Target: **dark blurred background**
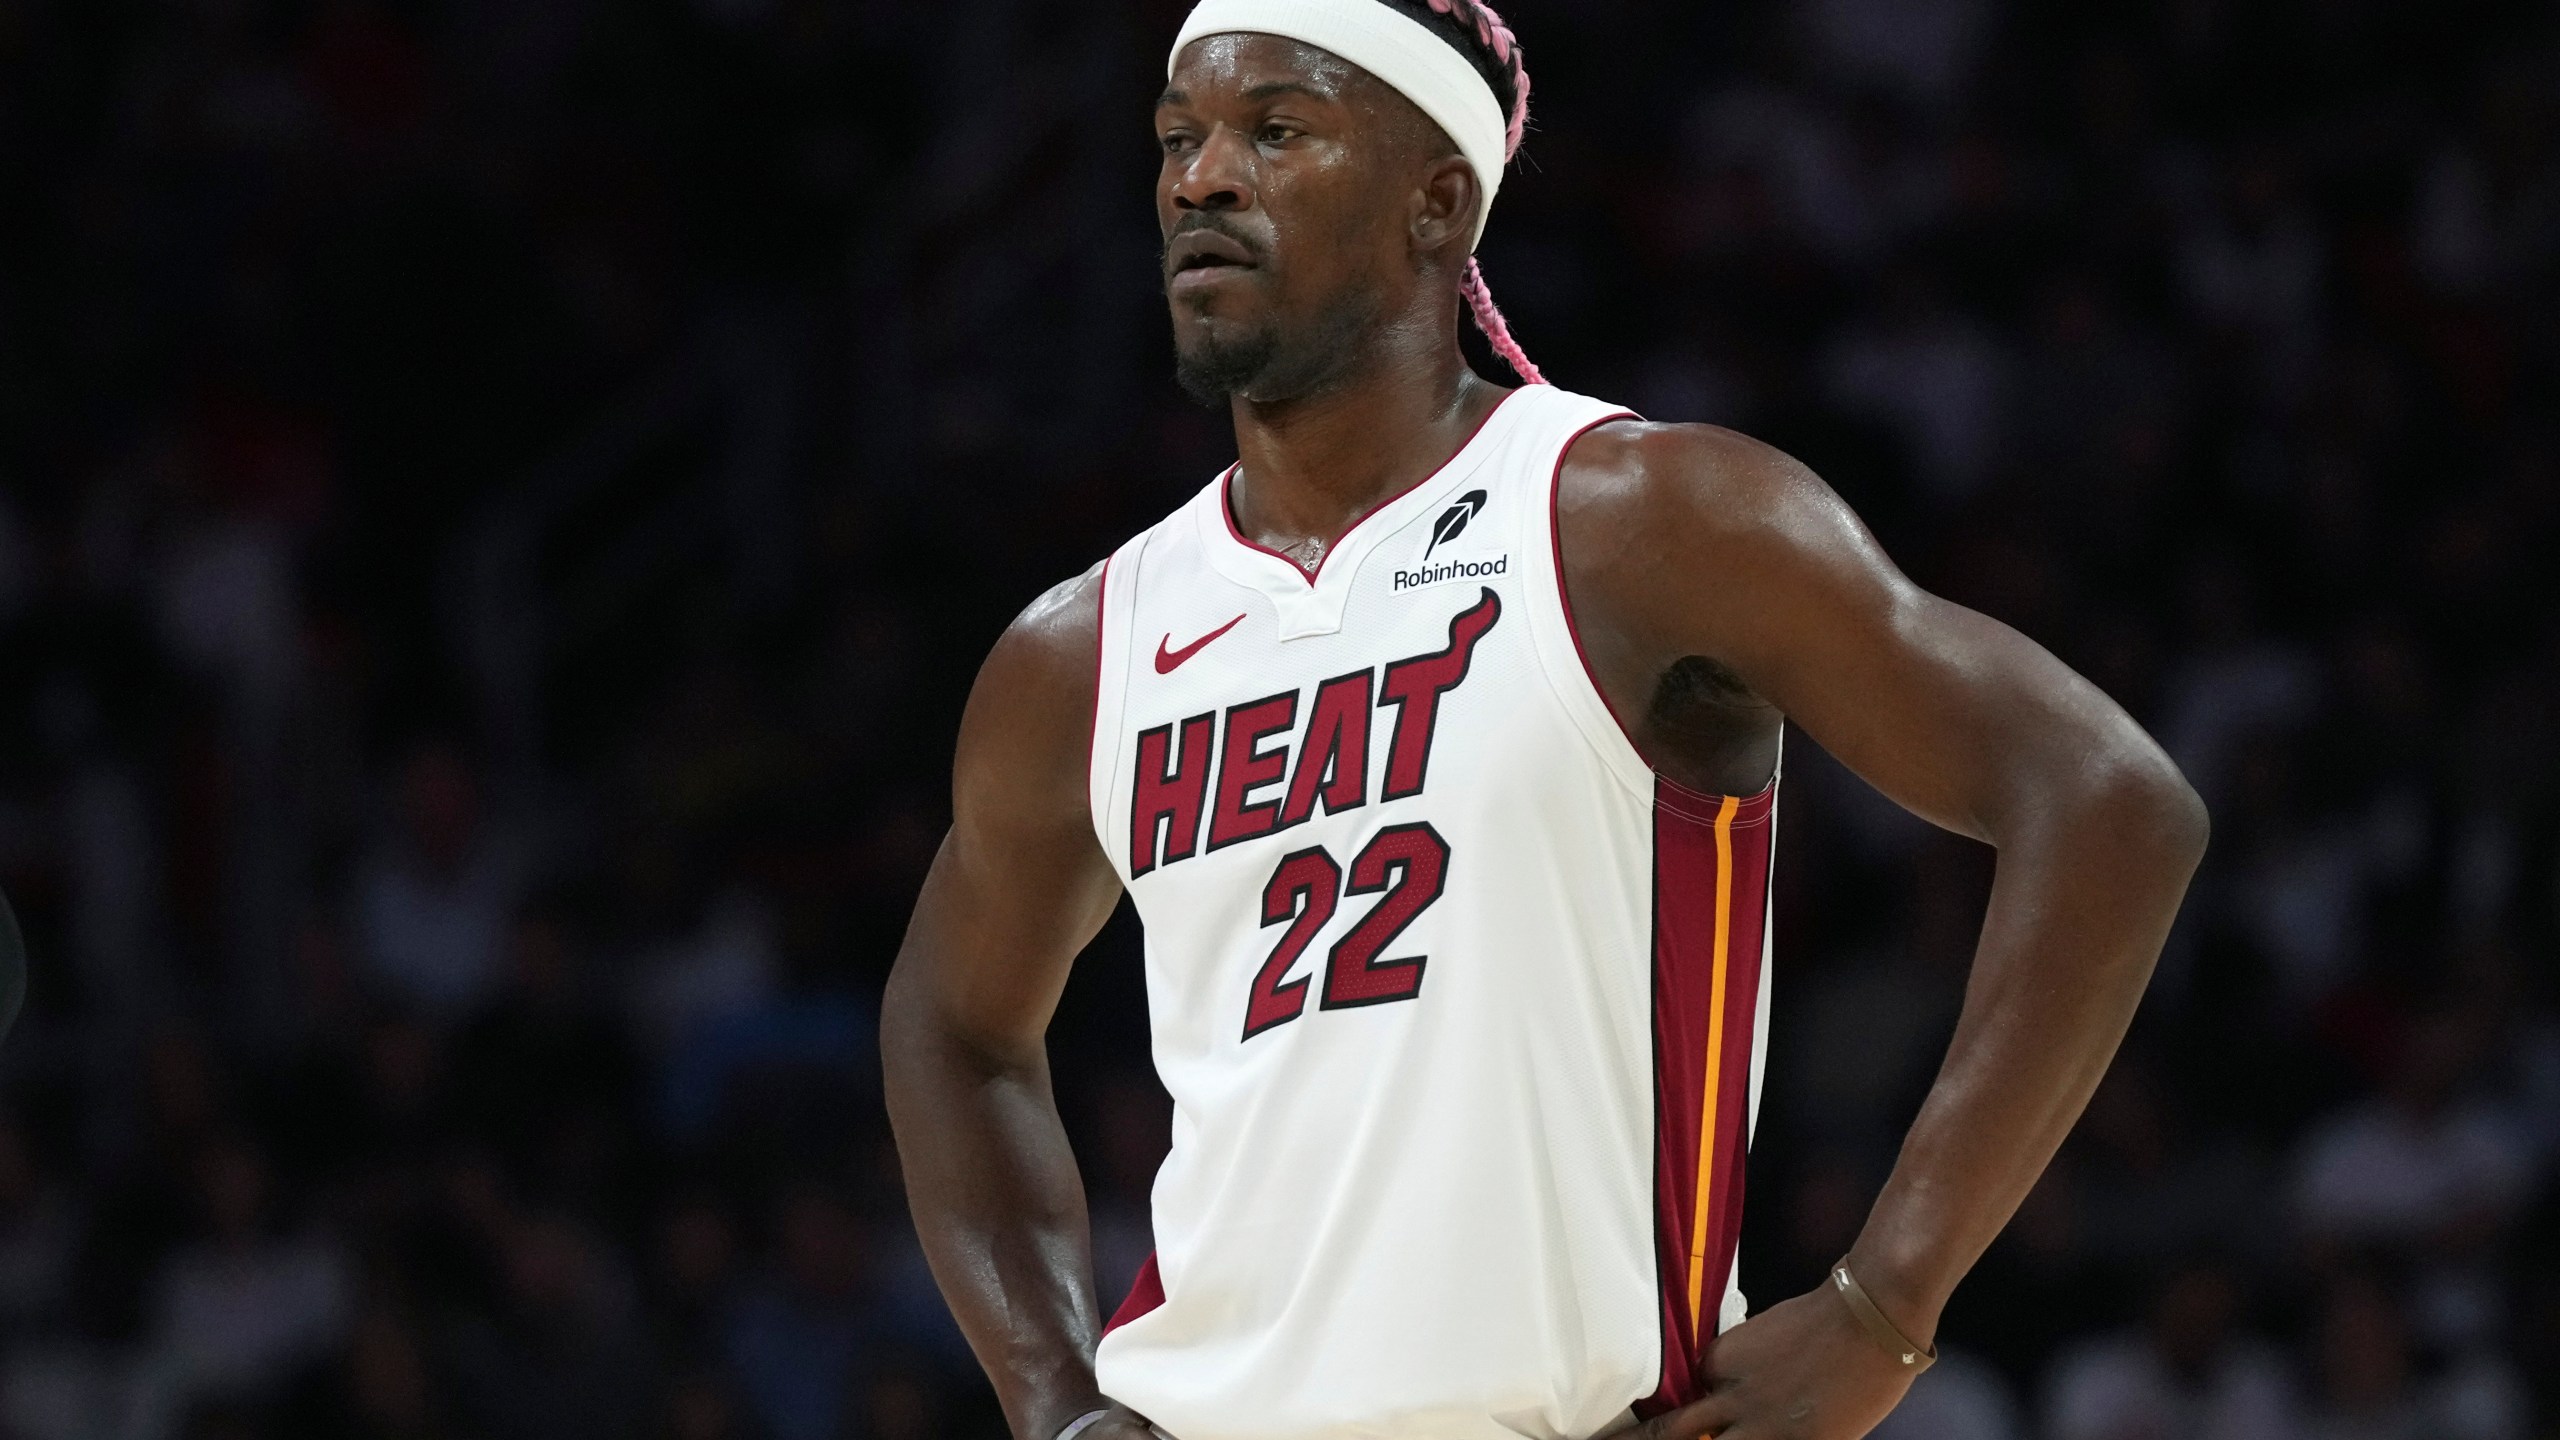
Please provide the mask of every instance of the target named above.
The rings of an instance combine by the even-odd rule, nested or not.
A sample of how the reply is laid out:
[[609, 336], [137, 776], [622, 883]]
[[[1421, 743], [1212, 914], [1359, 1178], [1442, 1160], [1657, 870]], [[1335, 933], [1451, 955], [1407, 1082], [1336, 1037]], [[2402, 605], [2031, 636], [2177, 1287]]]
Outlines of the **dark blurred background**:
[[[941, 823], [954, 718], [977, 660], [1013, 610], [1173, 506], [1231, 456], [1226, 420], [1178, 398], [1155, 286], [1148, 109], [1181, 5], [1151, 0], [0, 0], [0, 878], [24, 910], [37, 964], [31, 1009], [0, 1063], [0, 1434], [18, 1440], [969, 1439], [1002, 1426], [915, 1250], [878, 1104], [874, 999]], [[2172, 749], [2216, 809], [2216, 847], [2126, 1053], [2055, 1169], [1955, 1303], [1942, 1364], [1885, 1433], [1900, 1440], [2501, 1440], [2560, 1436], [2560, 796], [2560, 35], [2551, 6], [2503, 1], [1517, 0], [1540, 118], [1483, 253], [1528, 349], [1566, 386], [1768, 437], [1822, 469], [1923, 582], [2025, 629], [2123, 699]], [[1853, 1233], [1952, 1022], [1989, 857], [1902, 817], [1798, 740], [1782, 836], [1777, 1015], [1743, 1275], [1762, 1302], [1810, 1285]], [[1166, 1140], [1127, 918], [1081, 967], [1054, 1042], [1062, 1100], [1087, 1165], [1106, 1308], [1146, 1250], [1145, 1187]]]

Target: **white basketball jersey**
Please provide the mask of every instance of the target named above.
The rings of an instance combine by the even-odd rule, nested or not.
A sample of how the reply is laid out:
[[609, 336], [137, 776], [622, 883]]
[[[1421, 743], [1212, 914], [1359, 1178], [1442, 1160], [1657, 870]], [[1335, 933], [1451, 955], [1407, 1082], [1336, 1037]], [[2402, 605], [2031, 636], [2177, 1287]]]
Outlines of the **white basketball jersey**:
[[1700, 1342], [1743, 1316], [1733, 1273], [1745, 1154], [1761, 1071], [1774, 789], [1745, 799], [1699, 795], [1651, 773], [1586, 670], [1559, 582], [1553, 496], [1563, 453], [1587, 429], [1628, 412], [1547, 386], [1513, 392], [1443, 469], [1355, 524], [1313, 577], [1235, 530], [1221, 479], [1112, 556], [1105, 571], [1090, 799], [1099, 834], [1144, 920], [1154, 1062], [1175, 1103], [1172, 1149], [1152, 1191], [1157, 1252], [1099, 1347], [1100, 1388], [1180, 1440], [1313, 1440], [1317, 1437], [1580, 1438], [1697, 1396]]

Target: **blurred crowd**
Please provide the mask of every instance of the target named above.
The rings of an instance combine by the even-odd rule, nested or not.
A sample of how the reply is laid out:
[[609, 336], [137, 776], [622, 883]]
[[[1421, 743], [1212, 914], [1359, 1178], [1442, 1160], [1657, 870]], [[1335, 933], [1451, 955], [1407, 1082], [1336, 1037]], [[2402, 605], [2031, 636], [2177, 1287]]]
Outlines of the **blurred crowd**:
[[[0, 1435], [13, 1440], [908, 1440], [1001, 1435], [991, 1398], [921, 1266], [878, 1104], [874, 1000], [943, 817], [950, 733], [975, 662], [1011, 612], [1177, 502], [1231, 456], [1226, 423], [1173, 390], [1156, 281], [1147, 114], [1179, 0], [0, 0], [0, 870], [36, 956], [30, 1012], [0, 1058]], [[2216, 811], [2216, 845], [2123, 1058], [2047, 1180], [1954, 1303], [1944, 1349], [1887, 1440], [2550, 1440], [2560, 1426], [2560, 320], [2560, 24], [2522, 1], [1514, 0], [1540, 109], [1483, 260], [1528, 349], [1563, 385], [1772, 439], [1824, 472], [1920, 581], [2025, 630], [2123, 700], [2175, 753]], [[1952, 1024], [1991, 858], [1896, 812], [1798, 737], [1781, 840], [1775, 1035], [1746, 1225], [1744, 1285], [1763, 1302], [1811, 1285], [1854, 1233]], [[1062, 1104], [1084, 1161], [1106, 1309], [1148, 1249], [1145, 1193], [1167, 1129], [1125, 915], [1080, 966], [1053, 1039]]]

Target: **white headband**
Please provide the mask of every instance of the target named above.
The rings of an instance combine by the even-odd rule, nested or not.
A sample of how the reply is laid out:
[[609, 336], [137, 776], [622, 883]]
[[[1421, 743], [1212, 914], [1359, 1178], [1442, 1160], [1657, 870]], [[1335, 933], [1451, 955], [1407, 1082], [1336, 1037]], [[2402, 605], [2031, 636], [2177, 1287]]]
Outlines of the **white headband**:
[[1207, 35], [1242, 32], [1268, 33], [1313, 45], [1363, 69], [1404, 95], [1444, 130], [1475, 169], [1483, 196], [1473, 239], [1480, 239], [1507, 161], [1508, 122], [1490, 85], [1458, 50], [1422, 24], [1378, 0], [1201, 0], [1184, 24], [1168, 60], [1169, 78], [1186, 46]]

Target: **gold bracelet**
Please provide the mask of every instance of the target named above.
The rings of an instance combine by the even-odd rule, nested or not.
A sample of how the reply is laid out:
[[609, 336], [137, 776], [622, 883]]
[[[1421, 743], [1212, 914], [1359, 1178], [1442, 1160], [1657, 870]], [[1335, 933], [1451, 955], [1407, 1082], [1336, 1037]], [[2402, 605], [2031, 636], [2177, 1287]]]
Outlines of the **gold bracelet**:
[[1844, 1258], [1832, 1271], [1833, 1287], [1873, 1340], [1900, 1363], [1916, 1374], [1934, 1364], [1938, 1357], [1934, 1347], [1915, 1344], [1885, 1315], [1847, 1268]]

